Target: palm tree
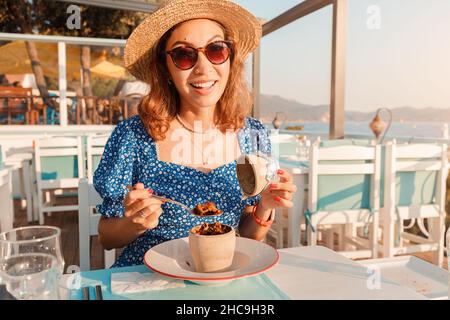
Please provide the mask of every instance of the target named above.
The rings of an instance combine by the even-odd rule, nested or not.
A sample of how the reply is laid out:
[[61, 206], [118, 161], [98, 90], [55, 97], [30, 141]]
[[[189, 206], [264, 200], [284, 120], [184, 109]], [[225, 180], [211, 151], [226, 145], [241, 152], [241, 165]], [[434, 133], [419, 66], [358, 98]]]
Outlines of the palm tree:
[[[0, 14], [3, 24], [3, 28], [8, 29], [17, 29], [15, 30], [7, 30], [9, 31], [33, 34], [33, 27], [31, 23], [32, 9], [28, 2], [23, 0], [6, 0], [6, 5], [0, 9], [6, 11], [6, 12]], [[36, 84], [41, 95], [46, 103], [56, 107], [55, 101], [46, 98], [50, 95], [49, 94], [43, 70], [41, 65], [36, 47], [34, 42], [27, 41], [25, 42], [28, 55], [30, 59], [31, 65], [35, 78]]]

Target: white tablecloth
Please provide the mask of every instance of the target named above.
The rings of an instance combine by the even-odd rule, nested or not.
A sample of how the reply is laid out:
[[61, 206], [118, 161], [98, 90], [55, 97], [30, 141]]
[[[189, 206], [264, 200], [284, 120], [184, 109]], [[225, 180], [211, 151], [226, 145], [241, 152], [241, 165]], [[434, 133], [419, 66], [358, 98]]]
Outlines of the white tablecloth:
[[[298, 300], [303, 299], [417, 299], [426, 299], [426, 297], [409, 288], [382, 278], [378, 286], [368, 268], [341, 255], [325, 247], [315, 246], [311, 247], [298, 247], [279, 250], [280, 260], [278, 264], [265, 273], [277, 287], [283, 291], [292, 299]], [[61, 291], [61, 298], [67, 298], [66, 286], [70, 275], [64, 275], [60, 281]]]

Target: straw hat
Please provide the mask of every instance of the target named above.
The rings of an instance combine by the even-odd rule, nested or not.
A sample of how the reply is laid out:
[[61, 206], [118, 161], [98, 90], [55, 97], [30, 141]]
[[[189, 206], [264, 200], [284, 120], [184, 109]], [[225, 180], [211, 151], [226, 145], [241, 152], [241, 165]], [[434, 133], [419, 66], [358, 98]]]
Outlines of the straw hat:
[[166, 0], [165, 4], [146, 18], [131, 34], [126, 43], [124, 55], [124, 63], [129, 72], [139, 79], [145, 81], [149, 73], [146, 69], [150, 58], [149, 50], [158, 43], [159, 39], [169, 30], [174, 26], [185, 21], [204, 18], [214, 20], [223, 25], [234, 41], [237, 49], [244, 58], [258, 46], [262, 31], [261, 24], [255, 16], [240, 6], [228, 0]]

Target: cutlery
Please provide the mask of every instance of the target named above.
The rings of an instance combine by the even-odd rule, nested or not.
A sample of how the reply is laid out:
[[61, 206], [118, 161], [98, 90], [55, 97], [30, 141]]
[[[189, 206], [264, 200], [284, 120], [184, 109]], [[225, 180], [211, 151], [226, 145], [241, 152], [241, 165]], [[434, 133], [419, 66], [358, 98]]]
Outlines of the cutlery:
[[204, 215], [200, 214], [197, 214], [195, 210], [190, 208], [183, 204], [177, 201], [167, 198], [153, 194], [151, 196], [162, 201], [172, 203], [181, 207], [186, 210], [191, 214], [195, 216], [202, 217], [209, 217], [221, 215], [223, 212], [212, 214], [208, 214]]
[[[195, 210], [191, 208], [190, 208], [182, 203], [175, 200], [170, 199], [165, 197], [154, 194], [151, 195], [151, 196], [156, 199], [158, 199], [164, 202], [168, 202], [179, 206], [186, 210], [187, 211], [191, 214], [198, 217], [209, 217], [221, 215], [224, 212], [214, 214], [210, 214], [206, 215], [197, 214]], [[128, 185], [127, 188], [129, 191], [133, 190], [133, 188], [132, 187]]]
[[84, 287], [83, 286], [82, 291], [83, 300], [90, 300], [90, 296], [89, 287]]
[[96, 285], [95, 289], [96, 295], [96, 300], [103, 300], [102, 290], [101, 285]]
[[167, 198], [153, 194], [152, 193], [152, 197], [156, 199], [158, 199], [162, 201], [172, 203], [176, 205], [180, 206], [186, 210], [193, 214], [195, 214], [193, 210], [180, 202]]

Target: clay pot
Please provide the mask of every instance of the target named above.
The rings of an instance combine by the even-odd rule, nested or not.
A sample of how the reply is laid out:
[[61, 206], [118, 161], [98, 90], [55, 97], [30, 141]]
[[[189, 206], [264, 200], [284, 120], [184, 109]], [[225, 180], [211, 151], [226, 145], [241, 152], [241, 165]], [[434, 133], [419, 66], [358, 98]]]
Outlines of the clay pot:
[[219, 272], [224, 271], [232, 265], [235, 250], [236, 238], [235, 230], [230, 226], [224, 225], [228, 230], [228, 232], [216, 235], [200, 235], [195, 232], [199, 226], [194, 227], [189, 233], [189, 245], [191, 256], [192, 256], [196, 272]]
[[252, 197], [259, 194], [266, 189], [269, 184], [274, 177], [277, 165], [269, 158], [254, 154], [243, 154], [238, 158], [236, 169], [238, 181], [244, 198]]

